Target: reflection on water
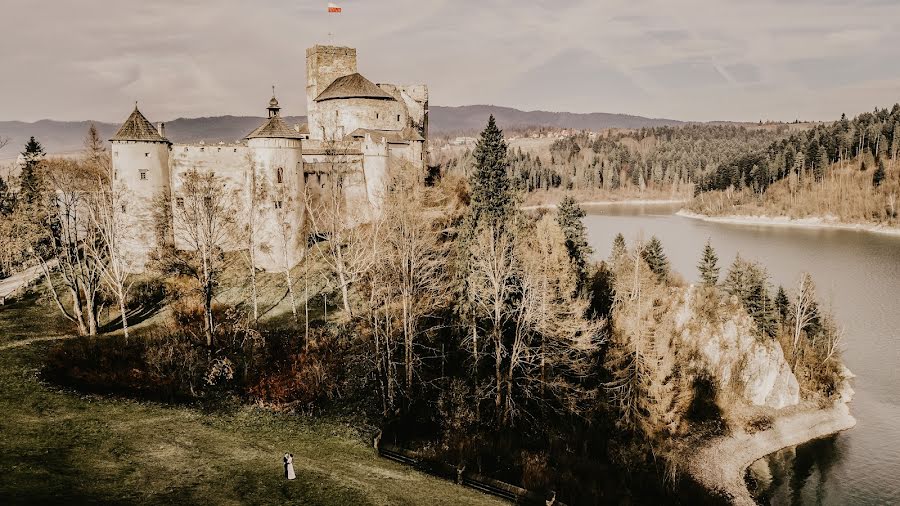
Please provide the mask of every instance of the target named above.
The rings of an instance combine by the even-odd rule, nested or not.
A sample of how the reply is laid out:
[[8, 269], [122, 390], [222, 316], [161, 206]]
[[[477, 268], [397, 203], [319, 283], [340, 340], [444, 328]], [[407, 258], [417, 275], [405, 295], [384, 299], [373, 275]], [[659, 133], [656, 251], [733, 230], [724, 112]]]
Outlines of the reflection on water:
[[790, 504], [794, 505], [821, 504], [834, 493], [828, 489], [830, 479], [834, 479], [833, 468], [841, 457], [836, 440], [838, 436], [815, 440], [803, 445], [784, 449], [756, 462], [748, 468], [746, 477], [749, 490], [759, 502], [766, 504]]
[[618, 206], [587, 207], [584, 221], [597, 258], [608, 258], [614, 236], [621, 231], [630, 244], [638, 237], [658, 236], [674, 269], [691, 282], [697, 281], [697, 264], [707, 237], [719, 255], [722, 277], [736, 254], [764, 263], [776, 286], [794, 287], [801, 271], [810, 271], [816, 282], [819, 296], [825, 305], [832, 307], [845, 332], [843, 357], [846, 364], [857, 376], [853, 384], [856, 393], [850, 409], [858, 421], [857, 427], [826, 440], [812, 442], [771, 456], [754, 466], [765, 479], [759, 479], [760, 500], [774, 504], [900, 504], [900, 323], [900, 237], [844, 230], [751, 226], [713, 223], [675, 216], [676, 206]]

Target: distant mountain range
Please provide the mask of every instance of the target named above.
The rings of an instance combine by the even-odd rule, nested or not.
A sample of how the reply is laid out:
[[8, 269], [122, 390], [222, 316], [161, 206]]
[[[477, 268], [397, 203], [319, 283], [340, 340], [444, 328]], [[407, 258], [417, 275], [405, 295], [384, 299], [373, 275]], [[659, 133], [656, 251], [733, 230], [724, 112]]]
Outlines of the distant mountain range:
[[[597, 130], [608, 128], [636, 128], [684, 124], [675, 120], [649, 118], [624, 114], [551, 112], [543, 111], [522, 111], [513, 108], [485, 105], [454, 107], [431, 106], [429, 112], [429, 132], [436, 135], [446, 134], [471, 135], [483, 128], [489, 115], [493, 114], [501, 128], [547, 127]], [[9, 138], [9, 143], [0, 153], [0, 159], [13, 159], [29, 137], [33, 136], [40, 141], [48, 153], [69, 153], [82, 149], [84, 137], [90, 121], [68, 121], [41, 120], [31, 123], [16, 121], [0, 121], [0, 138]], [[180, 118], [166, 122], [166, 136], [174, 142], [196, 142], [202, 140], [207, 142], [234, 141], [242, 138], [259, 125], [264, 118], [247, 116], [218, 116], [198, 118]], [[94, 122], [103, 138], [110, 138], [118, 128], [118, 124], [101, 122]], [[289, 124], [306, 122], [305, 116], [285, 117]]]

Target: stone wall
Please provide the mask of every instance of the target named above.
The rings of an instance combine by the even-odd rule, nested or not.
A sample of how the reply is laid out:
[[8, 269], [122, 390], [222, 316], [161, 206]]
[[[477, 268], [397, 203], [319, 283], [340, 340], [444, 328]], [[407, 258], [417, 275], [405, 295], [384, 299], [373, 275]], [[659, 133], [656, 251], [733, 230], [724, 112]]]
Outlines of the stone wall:
[[316, 122], [319, 128], [318, 138], [340, 140], [346, 135], [360, 128], [382, 130], [402, 130], [409, 122], [408, 111], [402, 102], [384, 99], [349, 98], [328, 100], [317, 103]]
[[407, 123], [403, 126], [408, 126], [416, 129], [422, 137], [427, 139], [428, 135], [428, 89], [426, 85], [406, 85], [378, 84], [380, 88], [395, 97], [400, 103], [404, 104], [407, 115]]

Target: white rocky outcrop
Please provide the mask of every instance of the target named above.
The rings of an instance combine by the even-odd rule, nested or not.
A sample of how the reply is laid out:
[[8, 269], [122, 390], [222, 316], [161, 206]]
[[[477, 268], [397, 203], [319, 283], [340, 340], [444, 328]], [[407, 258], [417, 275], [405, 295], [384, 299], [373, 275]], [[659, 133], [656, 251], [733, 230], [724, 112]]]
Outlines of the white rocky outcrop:
[[685, 294], [675, 319], [676, 331], [684, 344], [693, 346], [698, 352], [699, 365], [715, 378], [720, 391], [733, 391], [751, 404], [777, 409], [798, 404], [800, 400], [799, 384], [784, 356], [782, 348], [777, 341], [756, 337], [754, 323], [745, 311], [735, 306], [734, 311], [727, 311], [727, 317], [707, 318], [702, 315], [703, 311], [696, 308], [697, 288], [691, 287]]

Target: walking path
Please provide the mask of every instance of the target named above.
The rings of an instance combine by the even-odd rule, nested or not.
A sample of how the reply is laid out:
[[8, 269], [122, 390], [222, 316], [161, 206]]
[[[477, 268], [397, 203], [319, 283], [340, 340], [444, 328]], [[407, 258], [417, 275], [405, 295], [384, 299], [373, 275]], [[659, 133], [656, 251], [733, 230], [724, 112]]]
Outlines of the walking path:
[[[21, 288], [27, 286], [33, 281], [39, 278], [44, 274], [41, 265], [37, 265], [28, 268], [7, 278], [0, 280], [0, 305], [10, 296], [16, 292]], [[47, 266], [52, 269], [56, 263], [51, 263]]]

